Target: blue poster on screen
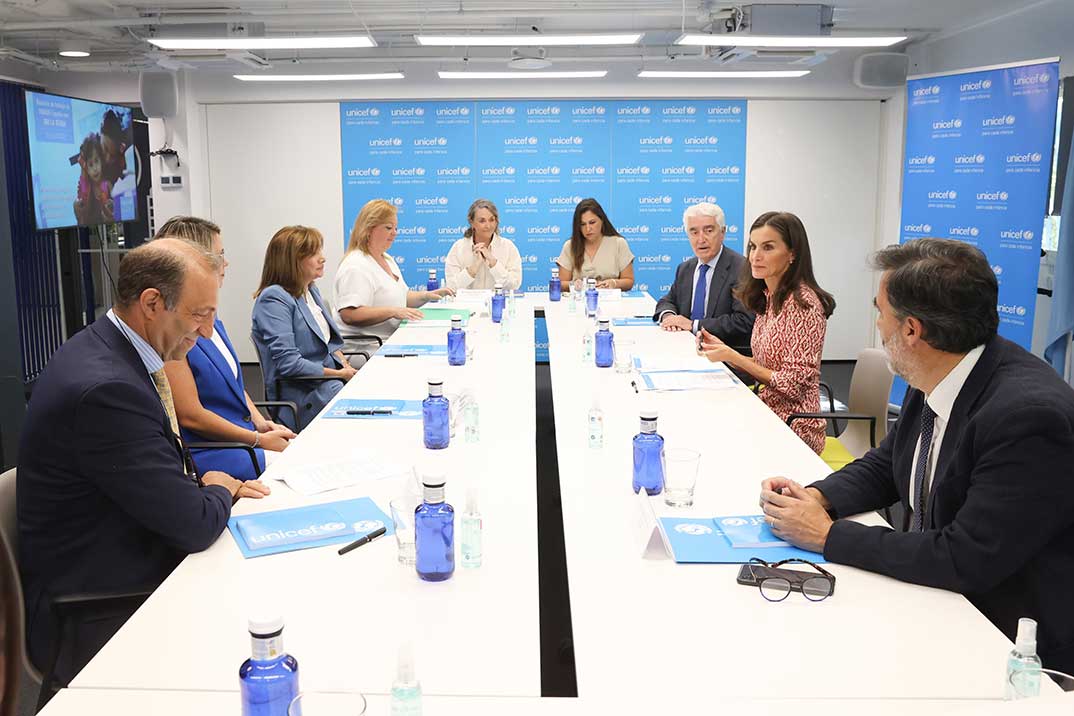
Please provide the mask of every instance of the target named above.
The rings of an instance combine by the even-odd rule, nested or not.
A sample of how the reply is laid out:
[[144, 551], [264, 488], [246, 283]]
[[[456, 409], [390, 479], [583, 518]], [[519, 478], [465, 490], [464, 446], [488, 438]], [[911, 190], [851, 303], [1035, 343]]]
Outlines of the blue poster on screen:
[[903, 185], [901, 241], [922, 237], [954, 238], [976, 245], [985, 253], [999, 281], [999, 333], [1029, 350], [1032, 340], [1042, 229], [1047, 210], [1058, 94], [1059, 64], [1051, 61], [911, 79], [907, 86], [907, 128]]
[[747, 103], [743, 100], [659, 100], [631, 101], [515, 100], [507, 101], [407, 102], [346, 102], [340, 104], [344, 233], [346, 237], [362, 205], [371, 198], [386, 198], [399, 208], [399, 235], [391, 251], [410, 286], [424, 286], [429, 268], [442, 273], [446, 254], [467, 228], [466, 211], [476, 197], [491, 199], [499, 209], [501, 234], [518, 245], [523, 265], [523, 291], [547, 291], [550, 270], [571, 233], [574, 208], [583, 198], [596, 197], [635, 255], [635, 287], [657, 297], [668, 290], [677, 265], [691, 254], [682, 224], [683, 209], [704, 200], [719, 204], [726, 211], [728, 245], [742, 251]]

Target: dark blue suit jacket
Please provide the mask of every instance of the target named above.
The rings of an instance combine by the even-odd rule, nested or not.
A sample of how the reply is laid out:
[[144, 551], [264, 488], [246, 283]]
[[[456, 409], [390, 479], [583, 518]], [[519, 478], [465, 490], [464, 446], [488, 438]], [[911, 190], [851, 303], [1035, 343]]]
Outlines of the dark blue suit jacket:
[[270, 400], [294, 401], [299, 407], [299, 424], [296, 429], [303, 429], [342, 388], [343, 381], [329, 381], [302, 383], [283, 382], [280, 392], [276, 391], [276, 379], [282, 377], [309, 376], [323, 376], [323, 367], [340, 368], [339, 363], [333, 354], [343, 348], [343, 341], [316, 287], [310, 284], [309, 291], [327, 319], [330, 331], [329, 342], [325, 342], [305, 300], [291, 295], [280, 285], [271, 285], [260, 293], [254, 304], [252, 318], [252, 337], [259, 353], [259, 360], [263, 369], [266, 394]]
[[[725, 245], [712, 275], [704, 317], [699, 320], [699, 325], [731, 346], [749, 346], [755, 317], [733, 294], [745, 257]], [[694, 256], [678, 266], [674, 281], [669, 290], [657, 303], [653, 318], [658, 323], [661, 316], [666, 311], [689, 318], [691, 314], [694, 285], [694, 273], [699, 260]]]
[[[196, 344], [187, 355], [187, 361], [195, 380], [199, 400], [205, 409], [246, 430], [255, 430], [245, 396], [245, 389], [241, 366], [236, 376], [212, 340], [200, 336]], [[199, 476], [211, 470], [222, 471], [240, 480], [256, 479], [265, 468], [263, 449], [256, 449], [260, 467], [256, 474], [247, 452], [243, 450], [191, 450]], [[239, 363], [235, 350], [221, 321], [216, 319], [214, 326], [238, 367]], [[213, 440], [181, 426], [182, 437], [187, 443]]]
[[[1009, 638], [1014, 640], [1020, 616], [1038, 620], [1038, 651], [1045, 666], [1070, 673], [1074, 668], [1074, 492], [1074, 392], [1050, 366], [1009, 341], [995, 336], [989, 343], [956, 399], [942, 442], [926, 512], [927, 525], [924, 533], [899, 532], [840, 519], [833, 524], [823, 552], [828, 561], [855, 566], [910, 582], [960, 592], [966, 597]], [[831, 503], [836, 517], [845, 517], [899, 502], [909, 511], [908, 493], [924, 395], [910, 388], [898, 423], [879, 447], [815, 485]]]
[[17, 514], [20, 568], [26, 597], [28, 636], [33, 661], [42, 666], [56, 637], [49, 613], [49, 600], [55, 595], [94, 591], [131, 590], [158, 585], [186, 554], [207, 549], [225, 529], [232, 503], [230, 492], [219, 485], [200, 488], [186, 476], [179, 446], [152, 381], [133, 346], [108, 318], [102, 318], [64, 343], [52, 357], [34, 388], [21, 438], [17, 482]]

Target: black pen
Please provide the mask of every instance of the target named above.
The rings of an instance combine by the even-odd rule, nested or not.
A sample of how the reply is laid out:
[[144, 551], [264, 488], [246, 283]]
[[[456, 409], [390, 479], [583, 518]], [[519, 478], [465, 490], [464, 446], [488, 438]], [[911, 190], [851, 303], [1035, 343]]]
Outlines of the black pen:
[[636, 394], [640, 392], [639, 391], [636, 381], [632, 380], [631, 382], [631, 386], [632, 386]]
[[382, 415], [390, 415], [394, 413], [393, 408], [374, 408], [372, 409], [358, 409], [345, 411], [347, 415], [365, 416]]
[[371, 409], [359, 409], [355, 410], [347, 410], [346, 413], [347, 415], [362, 416], [366, 416], [374, 414]]
[[346, 545], [338, 550], [338, 554], [342, 555], [372, 541], [386, 533], [386, 527], [383, 526], [362, 537], [357, 540]]
[[416, 357], [420, 354], [416, 353], [387, 353], [382, 355], [387, 358], [395, 358], [412, 357]]

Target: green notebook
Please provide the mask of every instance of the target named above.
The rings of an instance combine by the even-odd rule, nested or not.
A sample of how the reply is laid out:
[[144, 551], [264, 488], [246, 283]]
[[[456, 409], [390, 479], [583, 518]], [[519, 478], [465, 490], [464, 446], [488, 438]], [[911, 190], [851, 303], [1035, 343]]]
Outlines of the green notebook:
[[[424, 315], [424, 320], [450, 321], [454, 315], [460, 315], [464, 326], [468, 324], [469, 317], [473, 311], [459, 307], [424, 307], [419, 309]], [[410, 321], [403, 321], [402, 324], [406, 324]]]

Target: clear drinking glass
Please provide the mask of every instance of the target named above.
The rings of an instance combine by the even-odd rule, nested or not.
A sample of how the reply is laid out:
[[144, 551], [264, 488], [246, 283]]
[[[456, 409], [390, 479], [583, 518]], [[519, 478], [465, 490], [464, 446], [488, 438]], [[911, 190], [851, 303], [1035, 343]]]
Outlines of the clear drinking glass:
[[614, 360], [615, 372], [623, 374], [630, 373], [633, 369], [633, 360], [634, 342], [630, 340], [616, 339], [614, 343]]
[[294, 698], [288, 708], [288, 716], [361, 716], [366, 713], [367, 703], [365, 697], [359, 693], [311, 693], [301, 693]]
[[472, 361], [476, 343], [478, 339], [479, 332], [475, 321], [471, 320], [466, 328], [466, 354], [467, 362]]
[[700, 454], [696, 451], [684, 448], [671, 448], [665, 450], [665, 481], [663, 494], [666, 505], [674, 507], [686, 507], [692, 505], [699, 464]]
[[407, 494], [392, 499], [389, 504], [394, 527], [398, 551], [397, 559], [400, 564], [411, 566], [415, 565], [416, 561], [415, 534], [415, 511], [422, 500], [416, 495]]

